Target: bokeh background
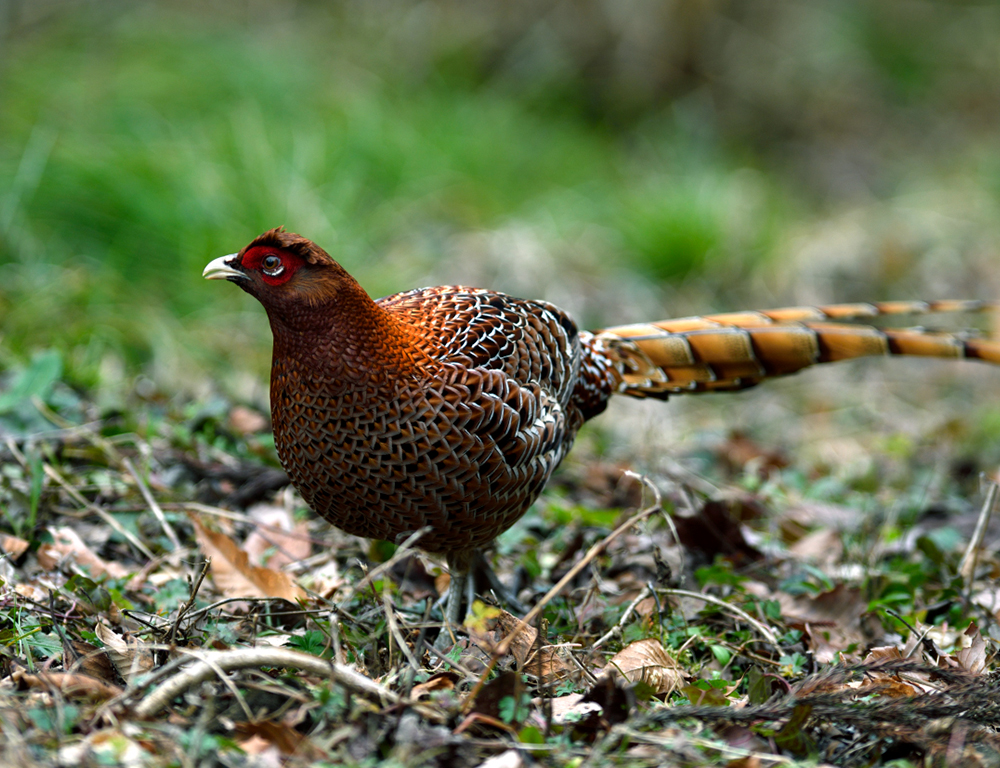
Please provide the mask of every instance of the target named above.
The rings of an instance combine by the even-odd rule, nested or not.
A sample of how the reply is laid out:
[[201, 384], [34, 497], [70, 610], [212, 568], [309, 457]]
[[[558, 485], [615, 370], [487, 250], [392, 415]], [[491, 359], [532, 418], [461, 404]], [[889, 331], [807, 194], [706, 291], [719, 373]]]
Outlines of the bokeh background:
[[[0, 0], [0, 367], [17, 372], [48, 350], [68, 383], [111, 407], [133, 395], [202, 399], [216, 392], [265, 407], [270, 337], [261, 308], [234, 287], [200, 279], [203, 265], [279, 223], [319, 241], [376, 296], [424, 284], [473, 283], [557, 302], [588, 326], [759, 306], [871, 299], [1000, 297], [1000, 6], [994, 3], [837, 0], [503, 0], [394, 0], [190, 2]], [[899, 401], [920, 435], [931, 435], [956, 411], [929, 406], [950, 392], [985, 439], [1000, 419], [990, 401], [997, 379], [983, 368], [901, 363], [873, 385], [866, 367], [778, 384], [767, 402], [754, 393], [682, 408], [713, 409], [718, 425], [769, 425], [780, 438], [814, 429], [816, 420], [786, 418], [796, 397], [835, 401], [846, 382], [866, 393], [868, 418], [896, 420]], [[651, 446], [665, 426], [626, 405], [613, 426], [644, 433]]]

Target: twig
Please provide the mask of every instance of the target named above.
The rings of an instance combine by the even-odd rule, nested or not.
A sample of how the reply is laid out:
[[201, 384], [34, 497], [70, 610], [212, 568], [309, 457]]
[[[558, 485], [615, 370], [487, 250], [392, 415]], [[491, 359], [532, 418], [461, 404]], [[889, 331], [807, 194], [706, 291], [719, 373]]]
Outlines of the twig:
[[142, 480], [131, 459], [125, 457], [123, 460], [124, 465], [135, 480], [140, 491], [144, 499], [166, 535], [170, 541], [174, 551], [180, 550], [182, 546], [177, 536], [172, 527], [167, 520], [162, 509], [152, 495], [146, 483]]
[[973, 533], [959, 566], [959, 573], [965, 582], [966, 592], [971, 590], [978, 561], [979, 552], [995, 505], [998, 491], [998, 484], [990, 479], [987, 495], [982, 507]]
[[657, 590], [660, 594], [697, 599], [715, 605], [724, 611], [728, 611], [752, 626], [771, 644], [778, 648], [778, 640], [770, 628], [741, 609], [711, 595], [679, 589], [666, 588]]
[[168, 643], [172, 644], [176, 639], [181, 622], [189, 611], [194, 607], [197, 594], [211, 566], [211, 557], [205, 559], [205, 560], [199, 573], [192, 583], [190, 589], [188, 600], [179, 608], [177, 616], [171, 627], [167, 637]]
[[395, 613], [388, 588], [388, 584], [386, 584], [383, 590], [382, 600], [388, 625], [391, 635], [395, 640], [401, 651], [406, 658], [412, 669], [416, 672], [420, 672], [420, 666], [402, 635], [395, 617]]
[[421, 537], [431, 530], [431, 526], [426, 526], [412, 533], [397, 549], [390, 559], [373, 569], [354, 585], [346, 600], [350, 600], [363, 589], [409, 554]]
[[63, 432], [68, 433], [77, 432], [90, 443], [103, 452], [114, 462], [121, 462], [121, 455], [117, 449], [93, 427], [100, 425], [100, 421], [87, 425], [75, 425], [50, 408], [38, 395], [31, 397], [31, 402], [43, 417], [56, 426]]
[[[190, 613], [185, 615], [189, 622], [194, 621], [222, 606], [229, 603], [245, 603], [261, 605], [266, 605], [272, 603], [288, 606], [289, 602], [286, 598], [272, 597], [232, 597], [221, 599]], [[295, 616], [322, 615], [326, 611], [321, 609], [305, 610], [296, 606], [292, 609], [285, 611], [270, 611], [269, 616]]]
[[431, 643], [424, 644], [424, 649], [436, 657], [442, 662], [447, 664], [462, 674], [467, 680], [474, 680], [478, 678], [477, 674], [472, 672], [468, 667], [457, 661], [449, 657], [445, 652], [438, 649]]
[[43, 463], [43, 471], [58, 484], [79, 504], [98, 516], [124, 538], [146, 558], [152, 559], [156, 556], [133, 534], [125, 528], [109, 513], [97, 505], [89, 501], [64, 479], [61, 474], [48, 463]]
[[[254, 716], [249, 707], [245, 698], [232, 680], [226, 676], [224, 670], [212, 659], [208, 657], [201, 657], [200, 661], [208, 666], [213, 674], [226, 686], [233, 695], [249, 723], [254, 721]], [[178, 649], [183, 653], [191, 653], [183, 649]]]
[[654, 492], [654, 503], [635, 514], [606, 537], [594, 545], [590, 549], [528, 613], [514, 629], [495, 647], [490, 661], [474, 687], [464, 699], [462, 710], [468, 709], [501, 658], [507, 654], [515, 639], [541, 615], [547, 605], [597, 557], [604, 552], [611, 543], [634, 526], [661, 509], [661, 495], [658, 489], [647, 477], [627, 470], [625, 474], [638, 478]]
[[[59, 485], [80, 505], [97, 515], [138, 550], [143, 555], [149, 559], [154, 559], [155, 555], [135, 536], [121, 525], [113, 516], [100, 507], [85, 498], [53, 467], [45, 461], [42, 465], [44, 473]], [[17, 448], [12, 438], [8, 437], [6, 442], [8, 448], [21, 465], [26, 467], [26, 461], [24, 456]]]
[[631, 741], [659, 746], [668, 750], [675, 749], [683, 743], [703, 747], [707, 749], [719, 752], [722, 756], [732, 759], [741, 758], [740, 762], [751, 764], [755, 761], [768, 762], [785, 765], [795, 763], [793, 759], [783, 756], [733, 746], [724, 742], [690, 735], [685, 735], [682, 741], [672, 737], [665, 737], [631, 728], [623, 724], [615, 726], [607, 738], [612, 739], [616, 734]]
[[579, 672], [592, 684], [596, 682], [597, 678], [593, 672], [577, 658], [576, 654], [571, 650], [568, 657], [578, 669]]
[[142, 700], [133, 711], [138, 718], [149, 718], [157, 714], [175, 698], [193, 687], [209, 680], [221, 672], [264, 666], [272, 666], [298, 669], [314, 675], [326, 677], [356, 693], [378, 702], [399, 703], [401, 699], [398, 694], [382, 686], [349, 667], [329, 662], [306, 653], [280, 648], [252, 648], [228, 651], [202, 651], [191, 653], [197, 660], [192, 666], [171, 677]]
[[592, 649], [595, 650], [599, 648], [606, 642], [614, 637], [620, 637], [624, 627], [639, 603], [653, 593], [651, 588], [647, 583], [633, 601], [629, 605], [619, 621], [606, 633], [593, 644]]

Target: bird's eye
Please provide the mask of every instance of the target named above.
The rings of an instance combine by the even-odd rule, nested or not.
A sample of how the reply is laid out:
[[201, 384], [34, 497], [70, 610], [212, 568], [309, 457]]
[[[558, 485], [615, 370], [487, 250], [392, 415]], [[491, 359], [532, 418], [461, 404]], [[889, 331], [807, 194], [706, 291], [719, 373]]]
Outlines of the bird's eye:
[[281, 259], [277, 255], [269, 254], [262, 259], [261, 265], [264, 272], [268, 275], [273, 277], [279, 275], [285, 270]]

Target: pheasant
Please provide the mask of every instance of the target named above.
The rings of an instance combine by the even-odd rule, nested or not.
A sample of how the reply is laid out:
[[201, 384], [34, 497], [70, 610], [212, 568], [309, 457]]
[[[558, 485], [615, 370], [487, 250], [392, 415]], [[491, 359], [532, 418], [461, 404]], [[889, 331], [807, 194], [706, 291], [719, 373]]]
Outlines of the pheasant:
[[665, 399], [674, 394], [741, 390], [816, 364], [873, 355], [907, 355], [977, 359], [1000, 365], [1000, 342], [917, 329], [884, 329], [841, 322], [884, 315], [978, 310], [994, 306], [975, 301], [905, 302], [837, 305], [732, 313], [581, 331], [567, 313], [544, 301], [521, 299], [490, 290], [453, 286], [421, 288], [374, 300], [331, 256], [307, 238], [276, 228], [263, 233], [239, 252], [212, 260], [202, 272], [206, 279], [228, 279], [262, 302], [274, 336], [270, 394], [275, 445], [281, 462], [307, 504], [337, 527], [364, 537], [397, 540], [426, 527], [418, 546], [446, 557], [453, 579], [446, 610], [448, 621], [457, 621], [469, 571], [479, 560], [479, 552], [523, 515], [567, 453], [581, 424], [603, 412], [612, 394]]

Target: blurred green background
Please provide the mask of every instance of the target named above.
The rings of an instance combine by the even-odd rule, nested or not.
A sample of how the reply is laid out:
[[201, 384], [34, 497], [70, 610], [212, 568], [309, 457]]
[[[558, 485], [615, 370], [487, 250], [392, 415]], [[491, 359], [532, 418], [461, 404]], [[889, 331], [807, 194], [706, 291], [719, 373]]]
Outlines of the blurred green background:
[[376, 296], [423, 284], [474, 283], [556, 301], [589, 326], [751, 306], [840, 300], [1000, 296], [997, 264], [1000, 192], [1000, 5], [959, 2], [588, 0], [261, 2], [113, 2], [0, 0], [0, 366], [16, 369], [41, 350], [58, 350], [70, 382], [92, 389], [134, 386], [198, 395], [216, 386], [257, 401], [265, 397], [270, 338], [262, 310], [238, 289], [200, 279], [203, 265], [279, 223], [319, 241]]

